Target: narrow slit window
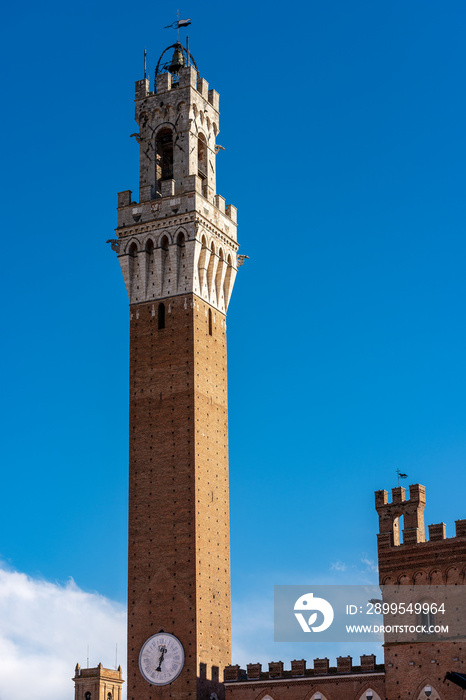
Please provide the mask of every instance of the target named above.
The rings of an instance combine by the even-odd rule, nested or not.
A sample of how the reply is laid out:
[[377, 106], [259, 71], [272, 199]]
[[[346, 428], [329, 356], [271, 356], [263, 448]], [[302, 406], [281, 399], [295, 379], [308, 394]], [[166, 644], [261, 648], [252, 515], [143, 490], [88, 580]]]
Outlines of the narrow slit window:
[[209, 307], [208, 316], [208, 321], [209, 331], [209, 335], [212, 336], [212, 312], [210, 308]]
[[158, 307], [158, 330], [166, 328], [165, 327], [165, 307], [164, 303], [160, 303]]

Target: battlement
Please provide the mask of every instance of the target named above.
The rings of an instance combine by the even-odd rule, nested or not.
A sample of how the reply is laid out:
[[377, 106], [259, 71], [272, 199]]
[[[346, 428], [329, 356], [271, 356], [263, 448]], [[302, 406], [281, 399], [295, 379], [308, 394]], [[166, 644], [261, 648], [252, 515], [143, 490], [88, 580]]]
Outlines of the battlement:
[[89, 668], [81, 668], [78, 662], [75, 668], [75, 678], [72, 680], [85, 679], [101, 679], [119, 681], [123, 681], [123, 673], [120, 665], [117, 670], [104, 668], [101, 662], [97, 667]]
[[269, 680], [293, 679], [313, 677], [328, 677], [352, 674], [356, 675], [380, 673], [384, 673], [384, 664], [376, 664], [376, 658], [374, 654], [360, 655], [360, 665], [354, 666], [352, 656], [340, 657], [336, 658], [336, 666], [331, 666], [328, 658], [318, 658], [313, 660], [313, 668], [307, 668], [307, 660], [292, 660], [290, 670], [285, 670], [283, 661], [269, 662], [267, 671], [262, 671], [262, 664], [258, 663], [247, 664], [246, 669], [241, 669], [239, 665], [229, 665], [224, 670], [224, 683], [230, 683]]
[[386, 490], [380, 490], [375, 493], [375, 505], [379, 518], [378, 548], [383, 548], [397, 546], [401, 544], [399, 520], [402, 516], [404, 520], [403, 537], [403, 544], [414, 544], [425, 542], [424, 510], [426, 502], [425, 493], [425, 487], [419, 484], [414, 484], [409, 487], [409, 499], [406, 500], [404, 488], [399, 486], [392, 489], [392, 502], [388, 503], [388, 494]]
[[[447, 539], [445, 523], [432, 524], [428, 526], [429, 537], [426, 541], [424, 519], [424, 511], [426, 503], [425, 487], [419, 484], [409, 485], [409, 498], [406, 499], [405, 488], [399, 486], [392, 489], [392, 501], [388, 502], [388, 492], [384, 490], [375, 491], [375, 505], [379, 518], [378, 550], [408, 545], [437, 542]], [[466, 537], [466, 520], [457, 520], [456, 525], [456, 537]], [[404, 526], [402, 532], [402, 542], [400, 534], [400, 518], [404, 518]]]
[[219, 93], [213, 89], [209, 89], [209, 85], [207, 81], [199, 76], [193, 66], [180, 68], [178, 79], [174, 80], [173, 75], [169, 72], [161, 73], [156, 77], [154, 91], [150, 91], [149, 80], [146, 78], [135, 81], [135, 101], [144, 100], [150, 97], [164, 95], [173, 90], [177, 90], [185, 88], [193, 88], [210, 104], [217, 113], [219, 112]]

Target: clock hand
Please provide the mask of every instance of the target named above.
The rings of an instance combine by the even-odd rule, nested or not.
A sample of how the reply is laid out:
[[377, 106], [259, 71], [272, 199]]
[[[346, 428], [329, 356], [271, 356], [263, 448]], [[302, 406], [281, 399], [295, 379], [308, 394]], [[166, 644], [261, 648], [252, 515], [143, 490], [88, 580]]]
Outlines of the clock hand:
[[161, 647], [160, 650], [162, 652], [160, 657], [159, 660], [159, 664], [157, 668], [156, 669], [157, 672], [161, 672], [161, 664], [163, 663], [164, 657], [164, 656], [167, 651], [166, 647]]

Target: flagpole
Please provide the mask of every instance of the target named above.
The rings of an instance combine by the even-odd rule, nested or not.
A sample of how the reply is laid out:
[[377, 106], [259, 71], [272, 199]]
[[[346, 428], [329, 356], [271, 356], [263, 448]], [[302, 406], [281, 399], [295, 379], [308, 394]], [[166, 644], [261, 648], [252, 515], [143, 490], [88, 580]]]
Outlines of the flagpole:
[[177, 10], [177, 43], [179, 43], [179, 10]]

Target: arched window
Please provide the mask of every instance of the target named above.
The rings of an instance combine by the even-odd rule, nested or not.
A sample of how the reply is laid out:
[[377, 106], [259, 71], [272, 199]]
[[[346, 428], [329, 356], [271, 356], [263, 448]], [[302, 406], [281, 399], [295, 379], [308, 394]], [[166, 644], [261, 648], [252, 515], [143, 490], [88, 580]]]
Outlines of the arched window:
[[394, 518], [393, 523], [393, 546], [398, 546], [402, 544], [403, 538], [404, 520], [404, 516], [401, 514]]
[[202, 181], [202, 193], [204, 197], [207, 197], [208, 169], [207, 144], [205, 136], [201, 133], [198, 138], [198, 175]]
[[205, 136], [201, 133], [198, 138], [198, 170], [199, 176], [203, 179], [207, 177], [207, 144]]
[[156, 179], [160, 190], [161, 187], [161, 180], [173, 179], [173, 134], [171, 130], [172, 129], [164, 128], [157, 134], [156, 141]]
[[89, 691], [85, 693], [85, 700], [91, 700], [91, 694]]
[[112, 700], [112, 694], [110, 691], [107, 695], [107, 700]]
[[160, 303], [158, 307], [158, 329], [164, 329], [165, 327], [165, 307], [164, 303]]
[[130, 246], [129, 251], [129, 255], [134, 256], [132, 257], [136, 256], [137, 252], [137, 245], [134, 241]]
[[210, 308], [209, 307], [208, 314], [208, 321], [209, 335], [212, 336], [212, 312]]

